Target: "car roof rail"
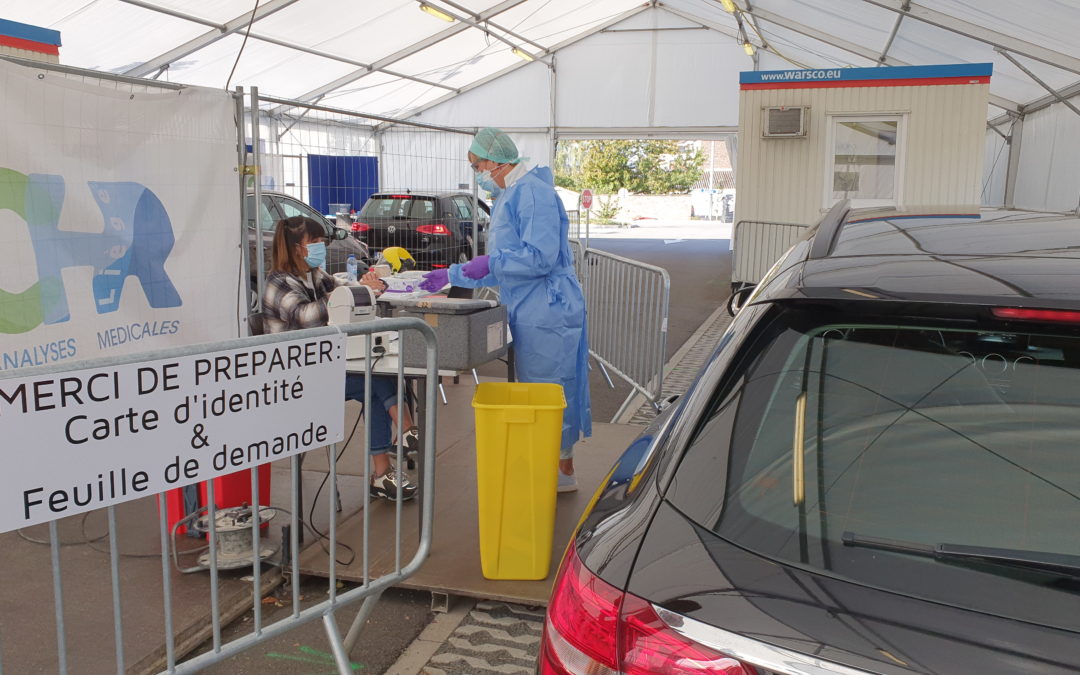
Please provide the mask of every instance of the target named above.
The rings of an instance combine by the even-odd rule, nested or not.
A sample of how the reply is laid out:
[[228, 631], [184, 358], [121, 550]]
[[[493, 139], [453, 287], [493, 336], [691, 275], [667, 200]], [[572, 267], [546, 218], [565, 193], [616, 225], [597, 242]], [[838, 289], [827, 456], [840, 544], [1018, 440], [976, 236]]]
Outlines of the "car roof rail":
[[850, 200], [845, 199], [838, 202], [829, 210], [819, 223], [809, 252], [808, 259], [818, 259], [828, 257], [832, 250], [842, 225], [846, 220], [847, 215], [851, 209]]

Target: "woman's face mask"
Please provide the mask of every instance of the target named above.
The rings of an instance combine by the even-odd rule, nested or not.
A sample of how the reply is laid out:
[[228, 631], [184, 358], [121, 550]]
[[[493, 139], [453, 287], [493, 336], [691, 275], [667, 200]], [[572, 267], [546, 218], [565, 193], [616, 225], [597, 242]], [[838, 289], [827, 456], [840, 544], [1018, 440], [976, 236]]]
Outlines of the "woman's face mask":
[[325, 266], [326, 256], [326, 245], [322, 242], [311, 242], [306, 245], [307, 253], [304, 259], [307, 264], [313, 268]]

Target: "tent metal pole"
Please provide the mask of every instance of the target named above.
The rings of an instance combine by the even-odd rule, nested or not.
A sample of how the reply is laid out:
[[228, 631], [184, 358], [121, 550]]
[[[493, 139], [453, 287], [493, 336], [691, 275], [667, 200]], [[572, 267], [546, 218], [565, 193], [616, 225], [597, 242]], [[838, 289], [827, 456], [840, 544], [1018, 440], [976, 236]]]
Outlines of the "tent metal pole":
[[1024, 121], [1024, 116], [1019, 116], [1014, 121], [1009, 136], [1009, 151], [1004, 196], [1004, 205], [1006, 209], [1015, 209], [1015, 189], [1020, 159]]
[[1080, 110], [1075, 105], [1065, 98], [1044, 81], [1027, 68], [1006, 50], [996, 46], [995, 51], [1000, 54], [1042, 87], [1047, 90], [1050, 94], [1076, 114], [1080, 116]]

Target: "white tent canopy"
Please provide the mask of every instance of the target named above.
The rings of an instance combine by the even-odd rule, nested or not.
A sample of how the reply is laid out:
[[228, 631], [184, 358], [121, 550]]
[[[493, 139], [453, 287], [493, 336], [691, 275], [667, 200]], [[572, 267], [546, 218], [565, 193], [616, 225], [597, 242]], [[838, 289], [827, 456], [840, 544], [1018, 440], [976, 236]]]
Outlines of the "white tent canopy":
[[[622, 87], [635, 81], [661, 88], [686, 84], [705, 90], [726, 89], [739, 70], [809, 67], [994, 62], [995, 113], [1025, 105], [1049, 94], [1036, 78], [1057, 91], [1080, 81], [1080, 47], [1074, 37], [1080, 25], [1080, 6], [1066, 0], [925, 0], [925, 4], [896, 0], [836, 0], [814, 3], [795, 0], [735, 0], [740, 12], [731, 14], [716, 0], [592, 0], [584, 4], [575, 0], [383, 0], [348, 4], [337, 0], [260, 0], [252, 18], [253, 0], [17, 0], [4, 8], [3, 18], [60, 30], [63, 38], [62, 61], [70, 65], [207, 86], [257, 86], [278, 96], [401, 117], [526, 65], [514, 48], [549, 64], [566, 56], [570, 62], [556, 69], [567, 77], [566, 92]], [[580, 128], [597, 110], [560, 111], [560, 124]], [[457, 20], [447, 22], [419, 10], [424, 3]], [[743, 53], [744, 40], [757, 48], [754, 58]], [[727, 115], [713, 123], [728, 127], [738, 122]]]
[[[1080, 5], [1070, 0], [834, 0], [811, 3], [800, 0], [733, 0], [734, 13], [725, 10], [726, 0], [373, 0], [351, 3], [334, 0], [16, 0], [5, 5], [0, 17], [62, 31], [61, 61], [67, 65], [213, 87], [255, 86], [274, 96], [379, 115], [461, 127], [495, 125], [537, 135], [530, 142], [550, 144], [555, 138], [637, 135], [703, 138], [738, 128], [738, 73], [743, 70], [993, 62], [989, 110], [987, 202], [1020, 204], [1016, 190], [1050, 191], [1027, 201], [1049, 208], [1075, 208], [1077, 188], [1056, 178], [1065, 168], [1012, 144], [1002, 153], [1006, 137], [1017, 138], [1017, 121], [1040, 110], [1043, 128], [1028, 134], [1059, 157], [1080, 155], [1080, 114], [1059, 100], [1080, 93]], [[1004, 177], [1006, 167], [1040, 162], [1029, 190]]]

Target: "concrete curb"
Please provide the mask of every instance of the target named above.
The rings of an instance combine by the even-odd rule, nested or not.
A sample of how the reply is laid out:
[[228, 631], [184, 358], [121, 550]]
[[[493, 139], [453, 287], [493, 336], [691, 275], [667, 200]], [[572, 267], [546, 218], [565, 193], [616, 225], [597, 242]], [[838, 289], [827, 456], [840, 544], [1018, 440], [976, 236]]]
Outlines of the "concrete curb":
[[389, 668], [384, 675], [417, 675], [469, 614], [475, 603], [464, 598], [458, 598], [454, 606], [446, 613], [436, 614], [432, 621]]

